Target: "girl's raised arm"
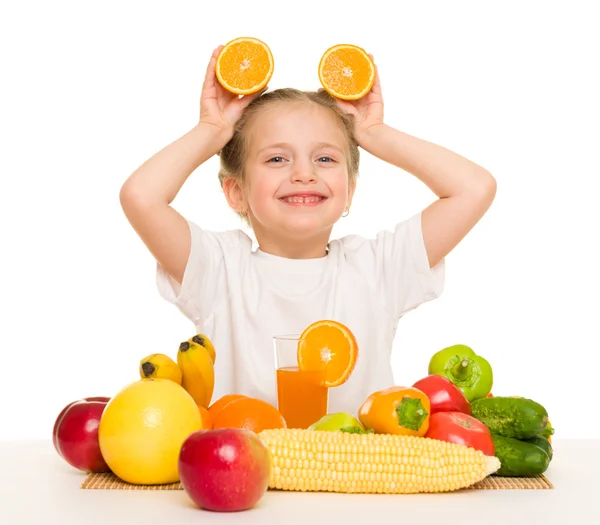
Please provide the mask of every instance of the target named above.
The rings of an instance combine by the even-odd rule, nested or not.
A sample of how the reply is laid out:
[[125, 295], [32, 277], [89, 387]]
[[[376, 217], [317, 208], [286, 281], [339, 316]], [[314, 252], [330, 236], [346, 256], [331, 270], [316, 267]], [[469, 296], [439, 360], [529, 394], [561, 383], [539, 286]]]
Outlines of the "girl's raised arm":
[[177, 282], [181, 283], [190, 251], [191, 243], [189, 229], [186, 219], [170, 205], [187, 179], [194, 170], [219, 150], [227, 140], [215, 127], [208, 124], [200, 123], [190, 131], [154, 155], [138, 168], [124, 183], [120, 192], [120, 200], [122, 208], [129, 222], [157, 261]]
[[459, 243], [484, 215], [494, 200], [496, 192], [496, 182], [493, 176], [484, 168], [461, 156], [443, 147], [399, 131], [384, 124], [372, 128], [363, 138], [363, 147], [373, 154], [415, 176], [439, 198], [422, 211], [422, 232], [430, 267], [434, 267]]
[[383, 96], [377, 68], [374, 84], [369, 94], [355, 102], [339, 101], [340, 107], [355, 117], [355, 135], [360, 146], [371, 154], [412, 174], [427, 186], [439, 198], [422, 211], [421, 221], [423, 237], [431, 269], [437, 265], [466, 235], [484, 215], [493, 202], [496, 192], [496, 180], [487, 170], [462, 156], [441, 146], [402, 132], [384, 123]]
[[160, 265], [180, 284], [189, 257], [191, 242], [187, 221], [171, 205], [184, 183], [194, 170], [212, 156], [220, 151], [232, 137], [235, 124], [248, 104], [265, 90], [241, 98], [227, 91], [218, 83], [215, 73], [216, 59], [223, 46], [219, 46], [213, 53], [207, 67], [200, 100], [200, 118], [198, 124], [184, 135], [165, 147], [146, 161], [130, 175], [120, 190], [120, 202], [127, 219]]

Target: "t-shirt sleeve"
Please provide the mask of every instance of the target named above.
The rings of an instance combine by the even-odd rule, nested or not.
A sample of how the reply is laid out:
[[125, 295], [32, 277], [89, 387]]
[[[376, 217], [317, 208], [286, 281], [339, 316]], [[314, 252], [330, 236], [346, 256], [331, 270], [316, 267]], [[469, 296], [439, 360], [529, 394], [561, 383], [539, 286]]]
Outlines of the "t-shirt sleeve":
[[245, 249], [249, 249], [244, 241], [249, 241], [243, 233], [239, 230], [224, 232], [215, 232], [204, 230], [191, 221], [187, 221], [190, 233], [190, 253], [184, 272], [181, 285], [158, 263], [156, 269], [156, 284], [161, 297], [175, 306], [195, 324], [201, 323], [210, 316], [218, 300], [226, 293], [227, 285], [225, 272], [226, 258], [233, 256]]
[[422, 233], [421, 220], [421, 212], [397, 224], [393, 231], [382, 231], [371, 241], [370, 248], [374, 270], [375, 285], [383, 299], [385, 308], [393, 318], [398, 319], [406, 313], [424, 303], [437, 298], [442, 294], [445, 281], [445, 260], [443, 259], [434, 267], [430, 268], [427, 254]]

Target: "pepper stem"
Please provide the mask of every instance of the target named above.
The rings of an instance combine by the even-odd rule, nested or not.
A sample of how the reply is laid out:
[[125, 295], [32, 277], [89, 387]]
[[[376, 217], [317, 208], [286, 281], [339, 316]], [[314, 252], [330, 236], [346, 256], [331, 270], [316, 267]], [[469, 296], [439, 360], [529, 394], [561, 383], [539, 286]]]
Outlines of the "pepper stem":
[[465, 358], [456, 363], [451, 369], [450, 371], [452, 375], [456, 380], [460, 381], [464, 381], [470, 378], [472, 374], [472, 370], [471, 361]]
[[416, 398], [404, 397], [396, 409], [399, 425], [412, 430], [418, 431], [423, 423], [428, 414], [420, 399]]

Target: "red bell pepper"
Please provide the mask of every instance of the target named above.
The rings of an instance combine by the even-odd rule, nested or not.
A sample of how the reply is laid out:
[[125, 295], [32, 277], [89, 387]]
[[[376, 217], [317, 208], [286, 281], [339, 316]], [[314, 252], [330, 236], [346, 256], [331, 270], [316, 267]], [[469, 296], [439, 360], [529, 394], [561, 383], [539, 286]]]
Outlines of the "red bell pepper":
[[495, 456], [495, 446], [489, 429], [480, 421], [469, 415], [459, 412], [438, 412], [430, 416], [428, 431], [424, 437], [465, 445], [481, 451], [486, 455], [491, 456]]
[[432, 374], [411, 385], [426, 394], [430, 401], [430, 408], [431, 414], [444, 411], [456, 411], [471, 415], [471, 407], [469, 401], [463, 393], [454, 383], [444, 376]]

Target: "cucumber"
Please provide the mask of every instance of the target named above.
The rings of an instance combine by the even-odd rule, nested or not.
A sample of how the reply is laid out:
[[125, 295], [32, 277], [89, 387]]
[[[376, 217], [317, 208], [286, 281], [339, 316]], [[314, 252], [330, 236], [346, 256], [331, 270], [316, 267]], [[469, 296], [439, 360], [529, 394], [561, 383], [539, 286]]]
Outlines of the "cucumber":
[[519, 397], [493, 397], [489, 398], [480, 398], [471, 402], [472, 416], [482, 422], [491, 432], [501, 436], [522, 439], [530, 438], [545, 431], [548, 424], [548, 415], [546, 409], [540, 404], [530, 399]]
[[523, 441], [533, 444], [543, 449], [548, 455], [551, 462], [553, 455], [553, 451], [551, 443], [544, 437], [540, 435], [536, 435], [531, 438], [525, 439]]
[[492, 433], [492, 438], [495, 448], [495, 455], [499, 460], [502, 466], [493, 474], [500, 476], [527, 476], [544, 473], [549, 466], [550, 460], [549, 455], [541, 448], [534, 444], [513, 438], [501, 436]]

